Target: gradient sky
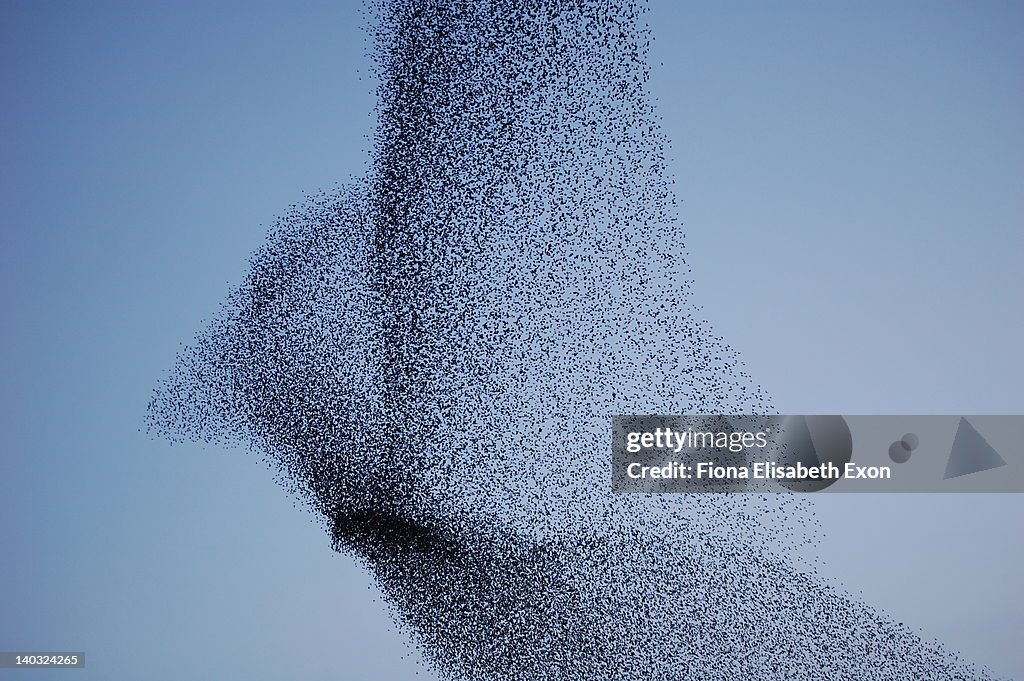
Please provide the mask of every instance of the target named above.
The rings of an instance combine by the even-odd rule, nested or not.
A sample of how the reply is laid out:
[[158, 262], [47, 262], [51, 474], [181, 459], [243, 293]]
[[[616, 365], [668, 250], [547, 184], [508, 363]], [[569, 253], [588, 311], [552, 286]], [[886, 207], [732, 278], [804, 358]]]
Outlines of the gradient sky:
[[[247, 453], [155, 442], [139, 430], [150, 390], [244, 270], [274, 216], [309, 192], [329, 187], [365, 170], [373, 104], [358, 3], [83, 3], [2, 1], [0, 11], [0, 294], [4, 323], [0, 351], [5, 386], [0, 402], [0, 649], [85, 650], [89, 667], [74, 678], [402, 679], [427, 677], [393, 630], [367, 575], [345, 557], [331, 553], [325, 534], [279, 490], [264, 466]], [[1024, 280], [1024, 5], [1017, 3], [704, 3], [685, 6], [652, 4], [654, 88], [669, 136], [698, 295], [719, 332], [741, 350], [751, 372], [789, 413], [1024, 413], [1024, 317], [1021, 302]], [[821, 550], [843, 581], [894, 616], [1003, 673], [1024, 677], [1021, 496], [830, 496], [817, 502], [829, 535]], [[32, 678], [67, 678], [63, 672], [36, 672]]]

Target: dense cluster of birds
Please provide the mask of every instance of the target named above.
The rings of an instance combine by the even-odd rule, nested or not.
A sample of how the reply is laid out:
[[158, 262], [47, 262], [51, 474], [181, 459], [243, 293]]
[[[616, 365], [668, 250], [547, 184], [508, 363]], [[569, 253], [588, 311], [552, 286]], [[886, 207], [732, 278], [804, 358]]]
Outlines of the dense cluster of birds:
[[336, 547], [368, 565], [408, 638], [442, 679], [851, 679], [979, 679], [985, 674], [828, 584], [804, 549], [820, 530], [806, 496], [730, 494], [612, 495], [609, 464], [613, 414], [772, 413], [770, 398], [744, 371], [736, 352], [709, 328], [694, 300], [663, 133], [647, 86], [649, 34], [641, 4], [625, 0], [382, 0], [371, 12], [374, 68], [379, 98], [371, 170], [349, 186], [311, 197], [278, 220], [246, 277], [156, 390], [149, 411], [151, 429], [172, 438], [247, 444], [262, 453], [284, 484], [323, 521]]

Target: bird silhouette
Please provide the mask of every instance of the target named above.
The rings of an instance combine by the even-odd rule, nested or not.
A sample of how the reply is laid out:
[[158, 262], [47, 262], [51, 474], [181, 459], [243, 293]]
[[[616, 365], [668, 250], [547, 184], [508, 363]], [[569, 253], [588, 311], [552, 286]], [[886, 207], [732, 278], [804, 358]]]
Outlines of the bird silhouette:
[[149, 406], [150, 428], [171, 438], [245, 443], [255, 449], [322, 521], [335, 547], [370, 566], [397, 620], [437, 674], [446, 679], [704, 679], [981, 679], [987, 674], [832, 585], [801, 552], [820, 528], [806, 495], [612, 494], [607, 470], [613, 414], [772, 414], [771, 397], [746, 372], [736, 351], [707, 324], [696, 304], [662, 128], [648, 88], [650, 32], [641, 2], [602, 0], [385, 0], [371, 7], [378, 104], [372, 167], [364, 178], [295, 206], [278, 220], [242, 284], [232, 291], [215, 318], [180, 355]]

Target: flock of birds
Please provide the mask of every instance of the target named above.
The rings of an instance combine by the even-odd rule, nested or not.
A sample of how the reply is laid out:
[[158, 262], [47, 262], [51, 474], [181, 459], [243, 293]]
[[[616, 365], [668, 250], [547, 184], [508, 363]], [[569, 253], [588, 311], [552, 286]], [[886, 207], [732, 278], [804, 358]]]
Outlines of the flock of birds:
[[285, 486], [322, 521], [337, 547], [369, 567], [409, 640], [442, 679], [692, 679], [734, 681], [749, 679], [984, 679], [986, 674], [831, 585], [806, 553], [820, 529], [806, 496], [727, 494], [612, 494], [608, 464], [613, 414], [772, 413], [770, 397], [745, 373], [737, 353], [709, 328], [694, 300], [662, 130], [647, 85], [649, 40], [642, 2], [605, 0], [383, 0], [373, 7], [373, 54], [379, 99], [371, 171], [352, 185], [312, 197], [279, 219], [243, 281], [157, 389], [148, 411], [152, 430], [175, 439], [242, 443], [260, 452]]

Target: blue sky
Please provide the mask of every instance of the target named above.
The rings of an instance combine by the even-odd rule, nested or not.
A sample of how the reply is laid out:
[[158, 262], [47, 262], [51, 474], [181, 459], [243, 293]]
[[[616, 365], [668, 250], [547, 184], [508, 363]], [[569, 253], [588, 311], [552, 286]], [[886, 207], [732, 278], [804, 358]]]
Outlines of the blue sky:
[[[90, 662], [81, 678], [411, 678], [418, 670], [385, 615], [367, 576], [346, 557], [331, 554], [325, 534], [281, 492], [264, 467], [247, 453], [166, 445], [139, 432], [149, 390], [241, 273], [273, 217], [308, 193], [363, 172], [374, 119], [358, 3], [3, 3], [0, 7], [0, 67], [5, 85], [0, 110], [0, 302], [4, 312], [0, 524], [0, 649], [84, 649]], [[669, 135], [698, 294], [717, 329], [737, 345], [754, 375], [790, 413], [1022, 413], [1024, 150], [1024, 7], [1011, 3], [655, 3], [649, 16], [655, 32], [653, 88]], [[835, 496], [818, 502], [829, 536], [822, 550], [842, 579], [896, 616], [1004, 673], [1023, 675], [1020, 498]]]

